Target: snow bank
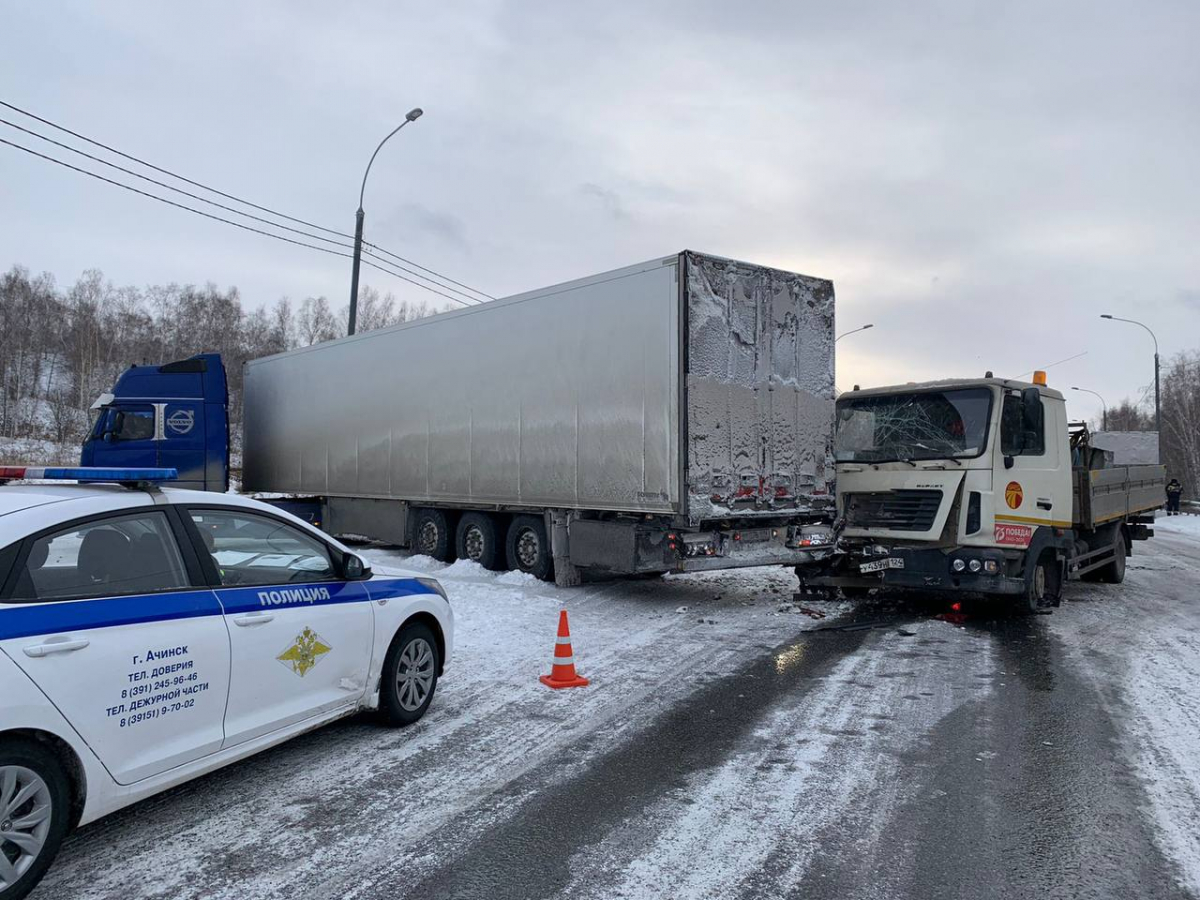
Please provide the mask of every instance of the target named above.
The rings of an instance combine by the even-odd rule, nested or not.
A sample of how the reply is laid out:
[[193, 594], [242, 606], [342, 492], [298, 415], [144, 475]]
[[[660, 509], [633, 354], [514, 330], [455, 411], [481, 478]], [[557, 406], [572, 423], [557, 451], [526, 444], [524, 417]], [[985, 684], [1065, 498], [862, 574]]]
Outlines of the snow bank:
[[1190, 515], [1169, 516], [1161, 515], [1155, 520], [1154, 529], [1158, 532], [1186, 535], [1194, 537], [1200, 540], [1200, 515]]

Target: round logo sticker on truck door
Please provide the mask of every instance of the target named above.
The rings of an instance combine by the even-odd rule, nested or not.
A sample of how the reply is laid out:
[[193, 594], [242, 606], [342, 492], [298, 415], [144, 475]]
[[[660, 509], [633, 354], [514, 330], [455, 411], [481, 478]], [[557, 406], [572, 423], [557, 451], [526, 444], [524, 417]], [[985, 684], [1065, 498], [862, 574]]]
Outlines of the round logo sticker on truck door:
[[1023, 499], [1023, 490], [1021, 485], [1014, 481], [1010, 481], [1005, 488], [1005, 501], [1010, 508], [1015, 510], [1021, 506]]
[[181, 409], [172, 413], [167, 420], [167, 424], [174, 433], [181, 435], [189, 433], [194, 427], [195, 414], [193, 410], [185, 410]]

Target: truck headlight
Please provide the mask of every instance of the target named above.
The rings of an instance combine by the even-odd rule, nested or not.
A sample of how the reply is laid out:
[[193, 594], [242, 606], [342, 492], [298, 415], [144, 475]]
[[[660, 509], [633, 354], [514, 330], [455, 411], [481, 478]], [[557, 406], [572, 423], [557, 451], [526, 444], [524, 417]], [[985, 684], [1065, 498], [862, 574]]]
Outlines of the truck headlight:
[[965, 570], [966, 564], [963, 559], [957, 558], [952, 561], [951, 568], [956, 572], [961, 572]]
[[984, 569], [987, 574], [997, 574], [999, 571], [999, 564], [997, 560], [991, 559], [984, 560]]
[[976, 573], [980, 572], [982, 568], [982, 562], [978, 559], [971, 559], [968, 564], [968, 568], [972, 573]]

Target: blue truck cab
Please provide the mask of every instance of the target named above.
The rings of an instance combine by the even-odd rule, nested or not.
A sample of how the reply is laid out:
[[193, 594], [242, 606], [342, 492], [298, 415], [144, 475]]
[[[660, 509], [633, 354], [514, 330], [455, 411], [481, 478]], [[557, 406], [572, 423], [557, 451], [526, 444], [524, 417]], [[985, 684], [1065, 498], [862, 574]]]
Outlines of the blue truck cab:
[[183, 488], [223, 492], [228, 489], [229, 461], [228, 392], [225, 369], [219, 354], [209, 353], [162, 365], [132, 366], [120, 375], [111, 392], [102, 394], [92, 406], [94, 421], [81, 450], [81, 466], [136, 468], [177, 468], [179, 476], [174, 485]]

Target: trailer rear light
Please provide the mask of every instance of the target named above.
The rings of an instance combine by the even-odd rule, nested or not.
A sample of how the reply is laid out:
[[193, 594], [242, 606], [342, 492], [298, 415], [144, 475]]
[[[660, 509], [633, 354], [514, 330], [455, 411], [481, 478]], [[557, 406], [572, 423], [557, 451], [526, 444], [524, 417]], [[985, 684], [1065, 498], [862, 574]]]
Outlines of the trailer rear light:
[[950, 608], [952, 612], [962, 612], [962, 604], [960, 601], [956, 601], [951, 604]]
[[733, 540], [736, 541], [741, 541], [742, 537], [740, 532], [735, 532], [733, 535]]

